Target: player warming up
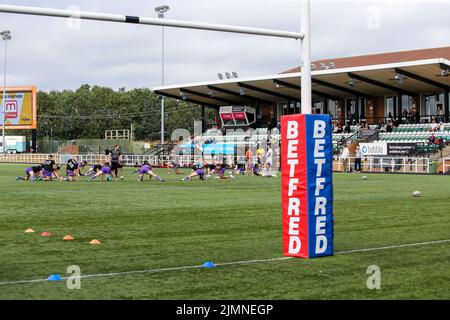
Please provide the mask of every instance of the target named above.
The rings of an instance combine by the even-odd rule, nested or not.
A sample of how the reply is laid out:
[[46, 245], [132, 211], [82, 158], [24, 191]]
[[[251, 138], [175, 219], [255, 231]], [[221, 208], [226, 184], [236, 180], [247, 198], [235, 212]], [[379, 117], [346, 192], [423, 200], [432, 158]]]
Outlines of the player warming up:
[[59, 176], [57, 167], [52, 155], [49, 155], [47, 159], [48, 160], [45, 160], [43, 164], [43, 168], [42, 173], [44, 182], [45, 181], [51, 181], [53, 176], [54, 176], [59, 179]]
[[205, 170], [201, 167], [197, 166], [199, 165], [194, 165], [192, 169], [192, 173], [181, 180], [182, 181], [188, 181], [192, 179], [193, 178], [198, 176], [200, 180], [204, 180], [205, 172]]
[[79, 157], [72, 157], [72, 158], [68, 160], [66, 167], [66, 178], [62, 177], [60, 177], [61, 182], [62, 181], [66, 181], [73, 182], [76, 180], [77, 173], [78, 175], [79, 165], [77, 159]]
[[93, 175], [91, 177], [88, 181], [91, 181], [95, 179], [100, 176], [101, 177], [101, 181], [103, 181], [103, 176], [105, 176], [107, 177], [107, 181], [111, 181], [112, 180], [111, 173], [112, 175], [112, 171], [108, 162], [105, 162], [101, 169], [99, 170]]
[[159, 181], [164, 182], [164, 181], [160, 176], [155, 174], [152, 169], [148, 161], [144, 161], [144, 164], [139, 168], [138, 173], [138, 181], [141, 182], [144, 180], [144, 175], [147, 174]]
[[40, 165], [36, 165], [38, 166], [33, 166], [26, 169], [25, 172], [26, 173], [25, 177], [19, 176], [15, 179], [18, 180], [22, 180], [27, 181], [29, 180], [34, 181], [38, 181], [42, 179], [41, 175], [42, 173], [42, 166]]

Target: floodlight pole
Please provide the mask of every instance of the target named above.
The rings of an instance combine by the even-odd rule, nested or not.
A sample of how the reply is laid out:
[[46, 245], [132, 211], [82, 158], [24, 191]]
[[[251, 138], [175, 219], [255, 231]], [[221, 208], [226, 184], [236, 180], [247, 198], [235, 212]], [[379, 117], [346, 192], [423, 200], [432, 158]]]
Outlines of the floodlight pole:
[[[161, 68], [162, 66], [161, 75], [161, 85], [164, 86], [165, 82], [165, 29], [163, 24], [162, 26], [162, 43]], [[162, 147], [164, 148], [165, 139], [165, 97], [161, 95], [161, 133], [160, 137]], [[155, 8], [155, 10], [158, 14], [158, 18], [163, 19], [164, 19], [165, 15], [165, 14], [170, 8], [167, 6], [160, 6]]]
[[9, 31], [8, 32], [7, 30], [0, 33], [2, 37], [2, 38], [5, 42], [5, 47], [4, 68], [3, 91], [2, 106], [3, 104], [2, 113], [2, 140], [3, 152], [5, 155], [6, 151], [6, 141], [5, 132], [6, 110], [6, 84], [7, 62], [7, 41], [11, 39], [11, 35]]
[[312, 101], [311, 66], [311, 48], [310, 25], [310, 0], [301, 0], [301, 30], [305, 37], [301, 41], [301, 110], [302, 114], [312, 114]]

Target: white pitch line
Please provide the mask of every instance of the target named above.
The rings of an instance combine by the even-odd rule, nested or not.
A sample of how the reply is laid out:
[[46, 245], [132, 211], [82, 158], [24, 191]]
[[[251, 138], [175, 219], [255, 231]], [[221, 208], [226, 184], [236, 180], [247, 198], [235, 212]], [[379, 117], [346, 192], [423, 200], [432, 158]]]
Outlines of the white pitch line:
[[[190, 266], [172, 267], [167, 268], [143, 270], [128, 271], [122, 272], [109, 273], [85, 275], [80, 276], [79, 279], [87, 278], [108, 277], [113, 276], [126, 275], [150, 273], [156, 273], [189, 269], [195, 269], [204, 268], [203, 265], [194, 265]], [[426, 245], [446, 243], [450, 243], [450, 238], [445, 240], [440, 240], [416, 243], [398, 245], [381, 247], [369, 248], [335, 252], [335, 254], [345, 254], [366, 252], [373, 251], [393, 249]], [[276, 258], [252, 260], [237, 261], [233, 262], [217, 263], [216, 266], [223, 266], [255, 263], [262, 262], [279, 261], [293, 259], [293, 257], [279, 257], [281, 258]], [[45, 282], [50, 281], [46, 279], [36, 279], [32, 280], [24, 280], [14, 281], [0, 282], [0, 286], [5, 285], [23, 284]], [[65, 280], [69, 277], [62, 277], [61, 280]]]

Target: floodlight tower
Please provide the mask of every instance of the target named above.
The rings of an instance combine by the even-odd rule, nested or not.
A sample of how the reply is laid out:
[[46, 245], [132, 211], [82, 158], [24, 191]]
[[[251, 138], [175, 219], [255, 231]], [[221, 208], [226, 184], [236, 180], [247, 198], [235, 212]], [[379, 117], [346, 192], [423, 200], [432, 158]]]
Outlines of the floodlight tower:
[[2, 102], [3, 106], [2, 111], [3, 111], [2, 118], [2, 131], [3, 153], [6, 153], [6, 145], [5, 132], [6, 110], [6, 83], [7, 61], [7, 42], [12, 39], [10, 30], [6, 30], [1, 32], [0, 33], [0, 34], [5, 42], [5, 47], [4, 68], [4, 77], [3, 86], [4, 86]]
[[[162, 27], [162, 57], [161, 55], [162, 66], [161, 85], [164, 86], [165, 80], [165, 71], [164, 67], [165, 67], [164, 63], [165, 57], [164, 42], [165, 38], [164, 25]], [[164, 110], [164, 96], [162, 96], [161, 101], [161, 144], [164, 145], [164, 115], [165, 117]], [[170, 9], [168, 5], [163, 5], [155, 8], [155, 12], [158, 14], [158, 18], [163, 19], [164, 19], [165, 15], [165, 13]]]

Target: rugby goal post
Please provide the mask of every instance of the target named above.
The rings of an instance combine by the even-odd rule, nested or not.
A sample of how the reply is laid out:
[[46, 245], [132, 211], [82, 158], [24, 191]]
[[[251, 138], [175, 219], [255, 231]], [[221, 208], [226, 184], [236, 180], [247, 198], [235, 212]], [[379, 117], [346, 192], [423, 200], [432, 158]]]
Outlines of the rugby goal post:
[[283, 203], [282, 207], [283, 255], [308, 258], [333, 254], [332, 170], [328, 170], [328, 164], [332, 162], [331, 127], [331, 119], [329, 115], [311, 115], [312, 103], [311, 76], [310, 0], [300, 0], [301, 6], [300, 18], [301, 32], [297, 32], [195, 22], [91, 12], [7, 5], [0, 5], [0, 12], [66, 18], [137, 24], [224, 32], [295, 39], [301, 41], [300, 59], [301, 71], [301, 87], [302, 115], [291, 115], [282, 117], [282, 191]]

